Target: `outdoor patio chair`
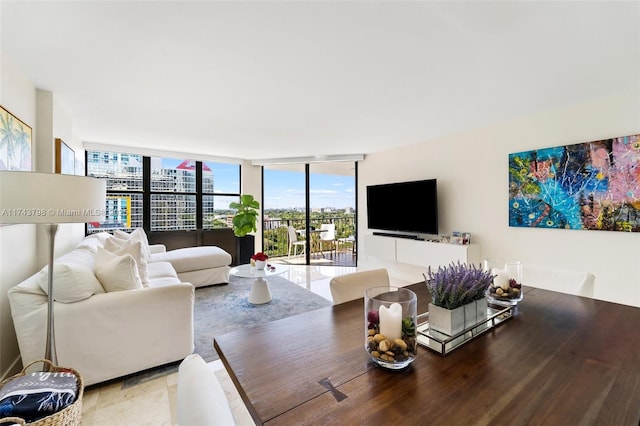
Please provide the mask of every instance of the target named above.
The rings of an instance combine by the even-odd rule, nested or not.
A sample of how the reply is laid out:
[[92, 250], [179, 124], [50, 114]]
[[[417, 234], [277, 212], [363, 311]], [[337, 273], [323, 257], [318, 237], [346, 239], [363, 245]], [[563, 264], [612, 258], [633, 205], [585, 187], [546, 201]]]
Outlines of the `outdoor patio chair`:
[[306, 252], [306, 241], [302, 240], [298, 240], [298, 235], [296, 230], [293, 226], [289, 225], [287, 228], [289, 245], [288, 243], [288, 260], [291, 256], [292, 248], [295, 256], [297, 255], [297, 247], [302, 247], [302, 251], [300, 254], [304, 255]]
[[324, 250], [325, 244], [329, 244], [330, 248], [330, 252], [337, 252], [337, 245], [335, 229], [335, 224], [321, 224], [321, 230], [319, 242], [320, 250], [323, 254]]

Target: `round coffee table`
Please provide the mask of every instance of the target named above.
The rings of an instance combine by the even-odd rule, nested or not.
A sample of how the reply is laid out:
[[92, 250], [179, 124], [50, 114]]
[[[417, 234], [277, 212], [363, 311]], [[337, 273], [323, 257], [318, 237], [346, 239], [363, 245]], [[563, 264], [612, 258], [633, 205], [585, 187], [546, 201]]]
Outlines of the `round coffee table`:
[[248, 302], [254, 304], [262, 304], [270, 302], [272, 298], [268, 283], [266, 278], [270, 276], [282, 274], [289, 270], [288, 266], [276, 264], [271, 264], [272, 268], [266, 268], [263, 270], [258, 270], [254, 267], [248, 264], [244, 264], [232, 268], [229, 273], [233, 276], [248, 278], [255, 278], [248, 298]]

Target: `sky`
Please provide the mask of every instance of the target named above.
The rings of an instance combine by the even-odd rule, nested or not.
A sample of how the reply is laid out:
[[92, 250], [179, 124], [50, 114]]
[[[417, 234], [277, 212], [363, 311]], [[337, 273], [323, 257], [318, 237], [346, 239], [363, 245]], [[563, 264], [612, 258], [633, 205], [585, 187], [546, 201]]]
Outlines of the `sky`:
[[[264, 174], [264, 208], [304, 208], [305, 202], [305, 177], [304, 172], [281, 171], [265, 169]], [[330, 207], [341, 209], [349, 207], [355, 208], [355, 180], [354, 176], [316, 174], [310, 173], [310, 209]]]
[[[279, 170], [265, 169], [264, 174], [264, 209], [271, 209], [304, 208], [305, 202], [305, 185], [304, 172], [284, 171]], [[355, 176], [317, 174], [311, 173], [310, 178], [310, 209], [331, 207], [332, 208], [343, 209], [348, 207], [355, 208]], [[204, 162], [214, 171], [215, 187], [215, 193], [237, 193], [239, 187], [238, 164]], [[183, 159], [176, 159], [162, 158], [162, 168], [174, 168], [184, 161]], [[217, 208], [226, 208], [218, 204]]]
[[[238, 164], [209, 162], [205, 161], [204, 164], [208, 166], [214, 173], [214, 192], [219, 193], [238, 193], [240, 184], [239, 179]], [[152, 157], [151, 164], [151, 168], [158, 167], [154, 160], [161, 160], [161, 168], [175, 168], [186, 160], [182, 159], [177, 159]]]

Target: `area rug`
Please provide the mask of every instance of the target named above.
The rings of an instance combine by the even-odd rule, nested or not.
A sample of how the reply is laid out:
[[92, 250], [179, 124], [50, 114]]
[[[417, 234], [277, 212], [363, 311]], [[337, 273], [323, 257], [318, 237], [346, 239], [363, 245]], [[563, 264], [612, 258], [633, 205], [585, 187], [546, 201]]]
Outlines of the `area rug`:
[[[273, 300], [267, 304], [255, 305], [248, 303], [247, 298], [253, 283], [253, 279], [236, 277], [231, 276], [228, 285], [222, 285], [196, 288], [195, 293], [194, 316], [194, 337], [195, 347], [194, 352], [200, 354], [207, 363], [219, 359], [213, 345], [214, 338], [224, 334], [263, 323], [332, 305], [332, 302], [288, 280], [278, 276], [273, 276], [268, 278], [269, 285]], [[128, 388], [165, 375], [177, 372], [179, 362], [133, 374], [124, 378], [122, 388]]]
[[259, 305], [253, 305], [246, 301], [253, 282], [252, 278], [231, 277], [228, 285], [196, 288], [195, 295], [194, 320], [195, 352], [201, 355], [205, 361], [209, 362], [220, 358], [213, 348], [214, 337], [234, 331], [332, 305], [330, 301], [288, 280], [278, 276], [268, 277], [269, 287], [273, 298], [270, 303]]

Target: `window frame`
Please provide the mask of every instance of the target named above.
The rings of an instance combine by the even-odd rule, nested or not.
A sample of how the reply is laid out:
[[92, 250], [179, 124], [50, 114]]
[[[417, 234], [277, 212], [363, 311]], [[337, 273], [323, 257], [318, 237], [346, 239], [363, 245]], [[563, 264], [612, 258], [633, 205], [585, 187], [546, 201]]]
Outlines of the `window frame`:
[[[174, 232], [178, 231], [189, 232], [196, 230], [204, 230], [203, 226], [204, 218], [203, 200], [204, 196], [221, 197], [241, 197], [242, 164], [234, 162], [208, 161], [210, 162], [237, 166], [238, 180], [237, 193], [229, 192], [203, 192], [203, 165], [206, 161], [198, 160], [190, 160], [196, 163], [195, 178], [196, 187], [194, 192], [151, 190], [151, 158], [161, 158], [176, 159], [176, 156], [153, 156], [126, 152], [106, 151], [95, 149], [85, 149], [85, 175], [88, 176], [90, 157], [94, 158], [93, 153], [99, 153], [99, 159], [106, 155], [110, 160], [115, 153], [121, 157], [127, 155], [140, 155], [142, 159], [142, 190], [107, 190], [107, 197], [111, 194], [142, 194], [142, 227], [147, 233], [154, 232]], [[195, 196], [196, 204], [195, 214], [196, 218], [195, 229], [169, 229], [151, 230], [151, 201], [152, 195], [178, 195]], [[126, 230], [135, 228], [132, 223], [132, 228], [116, 228], [112, 229], [101, 227], [91, 231], [95, 232], [108, 231], [118, 229]], [[226, 227], [209, 228], [205, 230], [231, 228], [230, 222]], [[85, 231], [89, 232], [87, 224]]]

